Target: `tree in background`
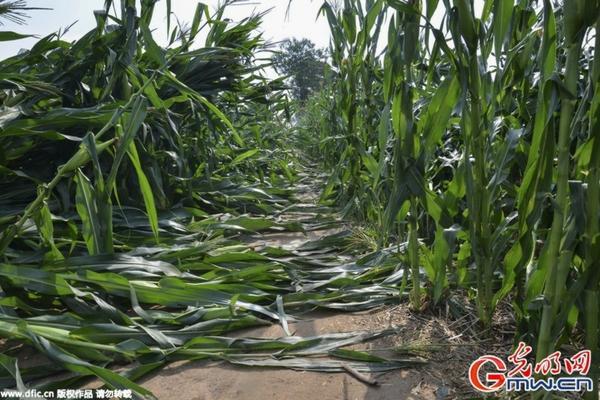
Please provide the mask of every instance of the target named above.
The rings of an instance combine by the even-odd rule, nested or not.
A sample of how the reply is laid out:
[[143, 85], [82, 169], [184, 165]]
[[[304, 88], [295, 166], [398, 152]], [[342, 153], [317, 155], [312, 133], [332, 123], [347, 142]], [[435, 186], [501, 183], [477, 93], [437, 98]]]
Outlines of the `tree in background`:
[[291, 80], [292, 95], [297, 100], [304, 102], [310, 97], [310, 95], [321, 89], [325, 81], [327, 72], [329, 68], [327, 61], [327, 53], [325, 49], [317, 48], [313, 42], [306, 38], [300, 39], [293, 38], [281, 42], [280, 51], [272, 57], [272, 63], [277, 73], [289, 76]]

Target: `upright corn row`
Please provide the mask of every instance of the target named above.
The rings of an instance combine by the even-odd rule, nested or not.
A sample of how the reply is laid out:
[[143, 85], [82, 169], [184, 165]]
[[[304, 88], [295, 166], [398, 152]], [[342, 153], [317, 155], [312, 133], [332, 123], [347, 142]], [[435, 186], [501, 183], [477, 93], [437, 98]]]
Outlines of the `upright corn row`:
[[[490, 326], [496, 303], [511, 293], [520, 333], [537, 337], [537, 358], [552, 352], [558, 340], [577, 324], [586, 329], [586, 344], [598, 354], [598, 325], [600, 230], [600, 159], [598, 35], [600, 8], [599, 0], [566, 0], [559, 11], [549, 1], [509, 0], [486, 1], [479, 11], [472, 0], [408, 1], [363, 2], [346, 0], [337, 20], [349, 20], [353, 10], [373, 21], [375, 13], [388, 16], [388, 44], [382, 60], [368, 59], [373, 79], [353, 79], [352, 97], [381, 96], [370, 104], [380, 104], [380, 125], [346, 123], [356, 148], [360, 178], [341, 179], [335, 184], [344, 187], [355, 181], [368, 190], [352, 206], [381, 209], [380, 204], [387, 204], [381, 237], [407, 242], [407, 259], [412, 277], [411, 301], [418, 307], [422, 299], [421, 267], [429, 279], [428, 292], [436, 303], [450, 286], [464, 285], [473, 293], [483, 326]], [[350, 91], [338, 100], [352, 110]], [[344, 60], [356, 66], [356, 58], [340, 59], [340, 79], [345, 67]], [[335, 48], [344, 48], [343, 39], [334, 29]], [[435, 14], [443, 15], [441, 27], [431, 25]], [[352, 157], [346, 147], [340, 157]], [[377, 165], [368, 157], [379, 158]]]
[[376, 193], [379, 189], [385, 166], [375, 160], [382, 148], [368, 148], [376, 135], [378, 123], [376, 112], [383, 104], [376, 91], [378, 67], [376, 56], [378, 40], [385, 14], [382, 12], [384, 0], [368, 0], [364, 8], [361, 2], [345, 0], [341, 8], [337, 9], [328, 2], [324, 2], [321, 12], [327, 17], [333, 38], [330, 48], [331, 57], [336, 76], [333, 86], [336, 95], [330, 106], [328, 126], [336, 133], [321, 142], [325, 155], [334, 158], [333, 172], [323, 196], [327, 198], [337, 190], [337, 201], [346, 205], [343, 213], [364, 220], [381, 220], [380, 211], [370, 205], [376, 202]]

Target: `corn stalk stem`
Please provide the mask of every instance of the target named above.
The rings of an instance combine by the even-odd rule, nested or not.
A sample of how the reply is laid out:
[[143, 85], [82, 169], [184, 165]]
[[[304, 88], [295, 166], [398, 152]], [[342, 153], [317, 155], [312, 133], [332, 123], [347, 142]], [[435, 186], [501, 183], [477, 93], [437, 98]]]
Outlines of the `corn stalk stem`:
[[411, 198], [411, 214], [409, 218], [409, 238], [408, 249], [409, 261], [411, 268], [412, 285], [411, 298], [411, 304], [417, 310], [421, 308], [421, 300], [420, 281], [418, 237], [417, 210], [416, 198]]
[[476, 54], [471, 54], [469, 68], [469, 89], [471, 100], [470, 130], [471, 132], [470, 139], [474, 160], [472, 179], [473, 190], [473, 197], [471, 201], [472, 213], [471, 238], [477, 270], [478, 284], [478, 309], [480, 319], [485, 327], [489, 327], [492, 312], [493, 266], [489, 259], [489, 194], [487, 188], [485, 148], [487, 127], [480, 122], [483, 116], [480, 94], [480, 87], [479, 64]]
[[[600, 252], [599, 221], [600, 207], [598, 203], [600, 196], [600, 118], [597, 114], [598, 110], [598, 103], [592, 102], [590, 128], [590, 136], [592, 134], [593, 146], [588, 175], [588, 183], [586, 201], [587, 208], [586, 213], [588, 215], [586, 228], [587, 244], [585, 264], [586, 269], [592, 272], [587, 284], [584, 294], [585, 314], [585, 347], [592, 352], [592, 364], [589, 376], [597, 386], [599, 375], [599, 365], [598, 358], [600, 354], [598, 347], [599, 324], [598, 319], [598, 310], [600, 303], [599, 285], [600, 281], [600, 263], [597, 256]], [[598, 96], [600, 73], [600, 17], [596, 23], [595, 56], [591, 74], [590, 83], [593, 95]], [[598, 400], [599, 396], [598, 389], [588, 392], [583, 396], [587, 400]]]
[[[570, 266], [570, 258], [568, 253], [561, 254], [560, 248], [565, 224], [569, 209], [568, 194], [568, 186], [570, 162], [570, 127], [576, 101], [572, 98], [562, 98], [561, 105], [557, 155], [558, 159], [556, 185], [557, 191], [554, 208], [554, 215], [549, 240], [547, 257], [550, 263], [544, 290], [545, 303], [543, 307], [537, 351], [537, 360], [540, 360], [550, 353], [552, 348], [552, 324], [560, 303], [559, 295], [562, 291], [566, 274]], [[579, 59], [581, 51], [581, 38], [571, 45], [567, 50], [564, 84], [567, 90], [572, 94], [576, 93], [579, 70]]]

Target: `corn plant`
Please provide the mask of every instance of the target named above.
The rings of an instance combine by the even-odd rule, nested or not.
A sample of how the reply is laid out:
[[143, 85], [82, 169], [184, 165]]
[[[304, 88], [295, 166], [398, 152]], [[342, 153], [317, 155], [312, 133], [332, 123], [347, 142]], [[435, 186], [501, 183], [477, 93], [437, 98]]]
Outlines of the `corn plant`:
[[[336, 167], [322, 196], [326, 199], [335, 193], [337, 202], [345, 205], [343, 214], [371, 220], [381, 220], [381, 210], [377, 203], [380, 178], [384, 173], [385, 164], [377, 162], [378, 157], [384, 157], [387, 142], [383, 138], [377, 146], [375, 132], [379, 123], [376, 111], [380, 105], [377, 91], [381, 90], [377, 82], [381, 69], [376, 57], [377, 47], [384, 17], [382, 0], [374, 1], [365, 2], [343, 1], [343, 7], [338, 9], [329, 2], [324, 2], [321, 12], [326, 16], [330, 26], [333, 39], [330, 48], [335, 77], [332, 89], [335, 94], [334, 100], [328, 114], [330, 118], [328, 124], [338, 135], [324, 138], [323, 147], [336, 149], [331, 153], [330, 160], [336, 160]], [[378, 205], [373, 207], [372, 202]]]
[[[375, 84], [382, 85], [379, 134], [393, 128], [394, 139], [375, 141], [364, 135], [362, 148], [377, 147], [382, 157], [387, 181], [376, 194], [376, 204], [387, 204], [387, 228], [381, 233], [387, 240], [407, 242], [407, 261], [412, 277], [412, 301], [418, 306], [421, 266], [429, 280], [430, 294], [436, 304], [451, 285], [460, 285], [473, 291], [482, 325], [489, 328], [497, 303], [510, 294], [519, 325], [518, 335], [535, 337], [538, 359], [550, 353], [578, 323], [589, 329], [586, 340], [591, 348], [597, 349], [596, 293], [598, 282], [594, 272], [598, 222], [595, 141], [597, 106], [597, 45], [588, 39], [597, 37], [598, 3], [593, 1], [568, 1], [558, 5], [521, 1], [486, 1], [478, 15], [471, 0], [420, 2], [388, 0], [380, 13], [396, 12], [383, 21], [388, 25], [388, 42], [380, 61], [383, 65], [383, 77]], [[432, 26], [432, 18], [437, 11], [443, 14], [441, 26]], [[367, 164], [359, 174], [366, 174]]]

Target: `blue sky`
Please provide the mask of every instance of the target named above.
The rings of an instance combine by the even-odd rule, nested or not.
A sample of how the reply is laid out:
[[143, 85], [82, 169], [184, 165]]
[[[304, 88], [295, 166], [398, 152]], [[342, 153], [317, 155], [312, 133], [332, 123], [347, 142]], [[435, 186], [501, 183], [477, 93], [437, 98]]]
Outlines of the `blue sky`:
[[[272, 41], [278, 41], [290, 37], [307, 37], [321, 47], [327, 47], [330, 36], [327, 24], [324, 18], [315, 21], [322, 0], [295, 0], [292, 4], [289, 16], [286, 20], [287, 0], [258, 0], [248, 2], [242, 5], [231, 6], [225, 16], [235, 20], [241, 19], [254, 11], [273, 10], [264, 18], [263, 29], [265, 38]], [[64, 37], [65, 40], [74, 40], [95, 27], [93, 10], [102, 9], [104, 4], [104, 0], [28, 0], [28, 6], [53, 8], [47, 11], [30, 11], [26, 24], [21, 26], [5, 21], [0, 30], [8, 30], [22, 33], [33, 34], [42, 37], [66, 27], [76, 22]], [[191, 0], [172, 0], [172, 12], [181, 22], [188, 22], [193, 16], [197, 1]], [[156, 39], [160, 42], [166, 40], [166, 7], [164, 1], [158, 1], [152, 27], [156, 29]], [[9, 42], [0, 42], [0, 58], [4, 58], [14, 55], [22, 48], [29, 48], [39, 39], [32, 38]], [[218, 4], [218, 0], [203, 0], [205, 4], [214, 7]], [[115, 4], [119, 4], [119, 0], [115, 0]]]

